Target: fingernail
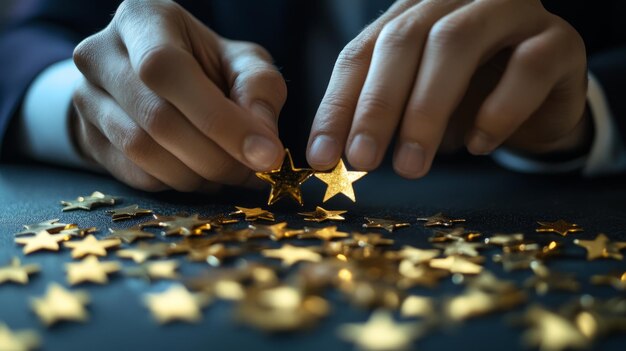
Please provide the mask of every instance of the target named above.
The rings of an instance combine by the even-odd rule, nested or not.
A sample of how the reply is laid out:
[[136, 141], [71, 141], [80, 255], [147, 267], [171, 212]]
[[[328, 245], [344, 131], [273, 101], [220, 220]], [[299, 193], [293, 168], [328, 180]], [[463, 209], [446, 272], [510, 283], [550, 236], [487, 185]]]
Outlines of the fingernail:
[[467, 147], [469, 152], [475, 155], [486, 155], [492, 152], [494, 147], [492, 142], [488, 135], [483, 132], [479, 130], [475, 130], [470, 134], [469, 141]]
[[373, 138], [365, 134], [358, 134], [353, 140], [348, 152], [348, 157], [351, 165], [357, 168], [362, 168], [364, 169], [373, 167], [377, 157], [377, 143]]
[[403, 142], [398, 151], [394, 164], [397, 171], [403, 175], [409, 177], [416, 177], [420, 175], [424, 168], [425, 157], [423, 148], [418, 143], [412, 142]]
[[310, 158], [309, 161], [313, 164], [326, 166], [327, 165], [332, 165], [336, 160], [338, 152], [339, 147], [335, 139], [327, 135], [318, 135], [314, 140], [311, 146], [309, 154]]
[[276, 144], [264, 136], [256, 135], [250, 135], [244, 141], [243, 148], [244, 156], [248, 162], [252, 165], [255, 170], [261, 171], [270, 169], [276, 161], [280, 154], [281, 150]]

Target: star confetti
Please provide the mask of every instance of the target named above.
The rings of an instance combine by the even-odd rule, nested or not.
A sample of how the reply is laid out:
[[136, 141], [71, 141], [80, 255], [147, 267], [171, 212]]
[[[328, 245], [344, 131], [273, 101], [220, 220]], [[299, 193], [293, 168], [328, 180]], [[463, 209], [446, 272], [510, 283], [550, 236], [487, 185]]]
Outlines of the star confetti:
[[541, 222], [543, 221], [536, 222], [541, 226], [536, 229], [536, 232], [550, 232], [560, 234], [561, 236], [565, 236], [570, 233], [579, 232], [584, 231], [578, 224], [570, 223], [561, 219], [555, 222]]
[[90, 211], [96, 207], [107, 206], [111, 206], [115, 204], [117, 199], [115, 197], [103, 194], [103, 193], [97, 191], [88, 196], [80, 196], [75, 200], [65, 201], [61, 201], [61, 204], [64, 206], [63, 211], [68, 211], [81, 209], [82, 210]]
[[139, 224], [141, 228], [150, 227], [159, 227], [164, 229], [163, 234], [164, 236], [179, 235], [183, 236], [200, 235], [203, 231], [207, 231], [211, 229], [210, 220], [200, 219], [198, 213], [190, 216], [166, 216], [154, 215], [154, 220]]
[[274, 214], [268, 211], [261, 208], [249, 208], [238, 206], [234, 206], [238, 211], [231, 212], [230, 215], [236, 215], [243, 214], [246, 221], [255, 221], [258, 219], [269, 221], [275, 221]]
[[404, 350], [409, 349], [413, 341], [418, 338], [422, 332], [414, 322], [408, 323], [398, 323], [394, 321], [389, 312], [380, 310], [373, 313], [368, 321], [363, 324], [357, 323], [345, 324], [341, 326], [338, 331], [340, 337], [345, 340], [354, 343], [361, 350], [367, 351], [390, 350]]
[[69, 291], [56, 283], [52, 283], [48, 287], [46, 294], [40, 298], [33, 298], [31, 304], [33, 309], [40, 319], [46, 326], [50, 326], [60, 321], [72, 321], [83, 322], [88, 319], [88, 314], [84, 306], [89, 302], [89, 298], [87, 294], [83, 292], [75, 292]]
[[94, 235], [90, 235], [79, 241], [73, 241], [64, 243], [65, 247], [72, 249], [72, 258], [79, 258], [83, 257], [87, 255], [106, 256], [107, 254], [107, 249], [118, 247], [122, 242], [118, 239], [108, 239], [98, 240]]
[[297, 214], [304, 216], [304, 220], [307, 221], [321, 222], [329, 220], [342, 221], [346, 219], [342, 215], [348, 211], [343, 210], [339, 210], [335, 211], [331, 210], [327, 210], [319, 206], [317, 206], [314, 212], [303, 212]]
[[80, 262], [72, 262], [66, 264], [67, 276], [67, 280], [70, 285], [74, 285], [85, 282], [88, 282], [100, 284], [104, 284], [108, 283], [108, 275], [117, 272], [121, 269], [121, 265], [117, 262], [100, 262], [96, 256], [88, 256]]
[[524, 339], [527, 344], [532, 347], [537, 347], [543, 351], [559, 351], [569, 349], [579, 349], [588, 348], [589, 344], [589, 340], [576, 326], [573, 322], [556, 313], [555, 313], [537, 305], [529, 307], [524, 316], [524, 321], [531, 325], [529, 329], [524, 335]]
[[144, 231], [139, 227], [131, 227], [133, 228], [123, 229], [114, 230], [110, 228], [109, 229], [110, 234], [104, 239], [116, 239], [120, 240], [125, 243], [128, 244], [132, 243], [139, 239], [150, 239], [155, 237], [155, 235], [151, 233]]
[[76, 224], [59, 223], [59, 219], [53, 219], [38, 223], [23, 225], [24, 229], [20, 232], [13, 234], [16, 236], [20, 236], [24, 235], [35, 234], [41, 231], [47, 231], [52, 234], [57, 233], [62, 230], [71, 228], [76, 227]]
[[409, 223], [392, 220], [386, 219], [373, 218], [365, 217], [366, 223], [362, 225], [365, 228], [371, 229], [372, 228], [380, 228], [392, 233], [395, 229], [410, 226]]
[[328, 172], [315, 172], [315, 177], [319, 179], [327, 185], [327, 188], [323, 200], [325, 202], [340, 193], [344, 195], [354, 202], [356, 202], [353, 186], [353, 183], [367, 174], [367, 172], [348, 171], [343, 161], [341, 158], [334, 169]]
[[36, 349], [40, 346], [41, 342], [39, 335], [35, 331], [29, 330], [15, 331], [11, 331], [4, 323], [0, 322], [0, 351], [27, 351]]
[[133, 248], [123, 249], [117, 251], [117, 256], [123, 258], [132, 259], [136, 263], [142, 263], [151, 258], [159, 257], [159, 258], [168, 256], [169, 245], [165, 243], [150, 243], [140, 242], [137, 246]]
[[288, 149], [285, 150], [285, 157], [279, 169], [266, 172], [256, 172], [257, 177], [271, 185], [271, 190], [268, 201], [268, 205], [271, 205], [283, 197], [288, 196], [295, 200], [298, 204], [303, 205], [300, 186], [315, 172], [311, 169], [295, 168], [293, 162], [291, 155]]
[[349, 233], [345, 232], [338, 231], [336, 226], [329, 226], [321, 228], [313, 228], [305, 227], [304, 232], [298, 236], [302, 239], [307, 239], [311, 238], [324, 240], [326, 241], [335, 239], [340, 238], [344, 238], [349, 237]]
[[302, 247], [286, 244], [280, 248], [276, 249], [267, 249], [262, 251], [263, 256], [282, 260], [284, 266], [291, 266], [298, 262], [302, 261], [317, 262], [321, 261], [322, 256], [308, 247]]
[[111, 214], [113, 221], [118, 221], [130, 219], [141, 216], [152, 214], [153, 212], [152, 210], [139, 208], [138, 204], [134, 204], [121, 208], [114, 209], [110, 210], [107, 210], [106, 213]]
[[623, 255], [619, 252], [626, 247], [626, 242], [613, 242], [604, 234], [600, 232], [595, 239], [589, 240], [575, 239], [574, 243], [579, 246], [584, 247], [587, 251], [587, 260], [590, 261], [600, 258], [611, 258], [617, 260], [623, 260]]
[[23, 252], [26, 255], [35, 252], [43, 250], [52, 251], [58, 251], [60, 248], [59, 243], [65, 240], [66, 236], [59, 234], [51, 234], [47, 231], [43, 230], [38, 232], [33, 236], [17, 238], [15, 239], [15, 243], [22, 245], [24, 245]]
[[615, 272], [605, 275], [595, 275], [591, 277], [591, 283], [597, 285], [609, 285], [613, 286], [616, 290], [621, 291], [626, 291], [626, 271], [621, 272]]
[[29, 281], [29, 275], [31, 275], [40, 272], [40, 267], [34, 264], [26, 265], [22, 265], [19, 258], [15, 257], [11, 261], [9, 265], [5, 266], [0, 266], [0, 285], [1, 285], [7, 282], [11, 282], [19, 284], [27, 284]]
[[152, 281], [165, 279], [172, 280], [177, 280], [179, 277], [177, 271], [180, 265], [178, 261], [168, 260], [163, 261], [157, 261], [144, 263], [136, 267], [127, 268], [125, 272], [127, 276], [142, 278], [147, 281]]
[[427, 217], [418, 217], [416, 221], [425, 222], [423, 226], [429, 227], [436, 226], [451, 227], [457, 223], [461, 223], [467, 221], [464, 219], [454, 219], [447, 216], [440, 212], [434, 215]]
[[169, 289], [160, 293], [150, 293], [145, 295], [144, 302], [158, 323], [163, 324], [174, 321], [197, 322], [201, 320], [202, 316], [201, 308], [211, 302], [208, 297], [190, 293], [186, 288], [180, 285], [172, 285]]

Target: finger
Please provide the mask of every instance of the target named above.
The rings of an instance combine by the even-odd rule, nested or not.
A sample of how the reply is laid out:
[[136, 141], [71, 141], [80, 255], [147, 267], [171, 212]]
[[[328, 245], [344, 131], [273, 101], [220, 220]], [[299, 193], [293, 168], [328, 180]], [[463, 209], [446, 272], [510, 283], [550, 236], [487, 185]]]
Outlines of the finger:
[[[129, 59], [124, 53], [120, 43], [115, 45], [117, 39], [108, 37], [106, 33], [100, 33], [82, 42], [76, 49], [74, 53], [75, 62], [89, 81], [102, 88], [114, 98], [128, 115], [134, 120], [159, 144], [199, 175], [208, 180], [230, 185], [239, 185], [248, 180], [251, 171], [223, 150], [194, 126], [171, 104], [158, 96], [141, 82], [130, 65]], [[100, 55], [91, 55], [90, 52], [100, 52]]]
[[416, 3], [413, 1], [406, 1], [397, 2], [376, 21], [366, 28], [358, 37], [353, 40], [342, 50], [337, 59], [326, 91], [314, 119], [309, 138], [307, 150], [307, 161], [314, 168], [324, 170], [333, 167], [338, 161], [344, 148], [361, 90], [366, 78], [370, 64], [375, 41], [385, 24]]
[[278, 134], [277, 123], [278, 117], [287, 97], [287, 89], [285, 81], [281, 74], [274, 65], [271, 55], [259, 45], [243, 42], [225, 41], [222, 59], [229, 89], [229, 97], [239, 106], [249, 111], [255, 116], [262, 119], [264, 123]]
[[369, 71], [360, 95], [346, 148], [346, 152], [349, 163], [356, 168], [367, 170], [375, 169], [380, 163], [402, 115], [414, 82], [421, 56], [423, 44], [431, 27], [438, 19], [462, 5], [465, 1], [454, 1], [450, 2], [422, 2], [395, 18], [385, 25], [376, 42]]
[[463, 97], [474, 73], [482, 62], [499, 51], [537, 33], [541, 28], [541, 20], [531, 6], [541, 6], [527, 2], [506, 2], [482, 1], [471, 3], [439, 20], [432, 28], [429, 34], [415, 85], [404, 114], [394, 159], [394, 168], [399, 174], [408, 178], [416, 178], [424, 175], [428, 170], [444, 134], [450, 116]]
[[146, 172], [177, 191], [195, 191], [204, 180], [159, 145], [129, 117], [113, 99], [103, 91], [84, 80], [83, 83], [78, 87], [74, 96], [74, 103], [81, 116], [94, 126], [126, 157]]
[[516, 47], [511, 56], [504, 74], [495, 89], [486, 99], [480, 109], [474, 122], [474, 128], [469, 134], [467, 140], [467, 147], [470, 153], [477, 155], [483, 155], [491, 152], [518, 129], [544, 102], [562, 75], [561, 47], [558, 43], [560, 38], [558, 31], [554, 30], [545, 32], [522, 43]]
[[[159, 16], [145, 16], [142, 11], [135, 16], [120, 16], [118, 23], [118, 32], [127, 49], [132, 66], [144, 83], [157, 94], [172, 104], [197, 128], [237, 160], [258, 171], [273, 169], [280, 164], [284, 150], [275, 132], [225, 97], [224, 93], [208, 77], [204, 70], [212, 67], [202, 67], [192, 53], [191, 47], [200, 46], [207, 46], [214, 50], [219, 50], [218, 38], [205, 27], [199, 26], [188, 29], [186, 25], [193, 25], [193, 21], [183, 19], [181, 24], [179, 19], [191, 16], [175, 4], [169, 11]], [[192, 43], [188, 46], [188, 40], [197, 38], [185, 35], [190, 31], [198, 31], [203, 33], [202, 43]]]
[[108, 139], [94, 126], [90, 123], [86, 121], [84, 117], [79, 117], [77, 120], [77, 142], [83, 150], [102, 166], [106, 168], [109, 173], [119, 180], [135, 188], [146, 191], [161, 191], [169, 188], [157, 179], [144, 171], [126, 157], [110, 143]]

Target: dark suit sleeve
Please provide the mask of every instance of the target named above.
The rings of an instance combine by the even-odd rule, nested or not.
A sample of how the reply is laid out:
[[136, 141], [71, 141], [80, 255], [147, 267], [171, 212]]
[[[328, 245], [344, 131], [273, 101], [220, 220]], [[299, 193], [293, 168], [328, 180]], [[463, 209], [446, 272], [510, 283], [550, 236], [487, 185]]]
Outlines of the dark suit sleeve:
[[[119, 1], [100, 0], [96, 1], [68, 0], [18, 0], [9, 10], [8, 23], [0, 34], [0, 100], [0, 145], [5, 145], [12, 133], [10, 124], [19, 109], [20, 103], [28, 87], [38, 74], [51, 64], [71, 57], [74, 47], [80, 39], [104, 27], [109, 20]], [[14, 151], [7, 148], [2, 154], [10, 156]]]

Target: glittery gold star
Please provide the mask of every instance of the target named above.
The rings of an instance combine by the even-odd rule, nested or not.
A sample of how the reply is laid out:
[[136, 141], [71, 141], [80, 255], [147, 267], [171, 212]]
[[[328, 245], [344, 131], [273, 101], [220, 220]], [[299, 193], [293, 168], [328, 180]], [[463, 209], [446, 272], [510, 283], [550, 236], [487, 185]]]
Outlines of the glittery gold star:
[[152, 210], [139, 208], [138, 204], [135, 204], [124, 207], [105, 211], [105, 212], [112, 215], [112, 220], [115, 221], [130, 219], [140, 216], [152, 214], [153, 212]]
[[477, 238], [483, 235], [479, 232], [473, 231], [468, 231], [461, 227], [449, 229], [443, 230], [435, 230], [432, 235], [429, 239], [430, 242], [442, 243], [446, 242], [463, 241], [471, 241], [476, 238]]
[[573, 322], [567, 319], [562, 316], [534, 304], [527, 310], [524, 316], [524, 320], [531, 325], [530, 329], [524, 334], [524, 339], [527, 344], [532, 347], [537, 347], [543, 351], [559, 351], [567, 349], [579, 349], [588, 348], [590, 341], [576, 326]]
[[63, 243], [65, 247], [72, 249], [72, 258], [79, 258], [83, 257], [87, 255], [106, 256], [107, 254], [107, 249], [117, 247], [122, 243], [119, 239], [108, 239], [98, 240], [94, 235], [89, 235], [80, 241], [75, 241]]
[[290, 267], [296, 263], [301, 261], [318, 262], [322, 260], [322, 256], [308, 247], [300, 247], [287, 244], [277, 249], [266, 249], [261, 252], [263, 256], [282, 260], [284, 266]]
[[163, 324], [175, 321], [198, 322], [202, 317], [202, 307], [208, 304], [210, 300], [207, 296], [203, 295], [190, 293], [186, 288], [181, 285], [173, 285], [166, 290], [160, 293], [149, 293], [144, 296], [144, 302], [158, 323]]
[[450, 243], [444, 244], [436, 244], [435, 247], [444, 249], [444, 255], [449, 256], [453, 255], [464, 256], [475, 257], [479, 256], [478, 248], [483, 248], [486, 244], [478, 243], [473, 243], [467, 242], [463, 240], [458, 240]]
[[612, 242], [605, 234], [601, 233], [593, 240], [587, 240], [575, 239], [574, 243], [579, 246], [584, 247], [587, 251], [587, 260], [589, 261], [601, 258], [611, 258], [617, 260], [623, 260], [623, 255], [619, 252], [626, 247], [626, 242]]
[[89, 211], [96, 207], [107, 206], [111, 206], [115, 204], [117, 199], [115, 197], [103, 194], [103, 193], [97, 191], [88, 196], [80, 196], [75, 200], [65, 201], [61, 201], [61, 204], [64, 206], [63, 211], [68, 211], [80, 209]]
[[96, 256], [91, 256], [91, 255], [79, 262], [66, 263], [67, 276], [67, 280], [70, 285], [74, 285], [85, 282], [90, 282], [100, 284], [104, 284], [108, 283], [108, 275], [116, 272], [121, 269], [121, 265], [117, 262], [100, 262]]
[[288, 149], [285, 150], [285, 157], [279, 169], [266, 172], [256, 172], [257, 177], [271, 185], [271, 190], [267, 205], [272, 205], [281, 198], [286, 195], [288, 195], [301, 205], [303, 205], [300, 186], [315, 172], [311, 169], [295, 168], [293, 162], [291, 155]]
[[426, 317], [432, 317], [435, 313], [435, 300], [429, 297], [413, 295], [411, 295], [405, 298], [401, 306], [400, 311], [401, 316], [405, 318]]
[[56, 234], [65, 236], [64, 237], [64, 241], [67, 241], [72, 239], [73, 238], [82, 238], [86, 236], [87, 235], [97, 232], [97, 228], [95, 227], [81, 228], [77, 226], [70, 228], [61, 230]]
[[395, 251], [387, 251], [384, 256], [389, 259], [397, 260], [404, 259], [408, 260], [414, 263], [419, 263], [426, 262], [440, 255], [440, 250], [436, 249], [421, 249], [411, 246], [404, 245], [401, 250]]
[[88, 314], [84, 306], [89, 302], [89, 298], [86, 293], [78, 291], [74, 292], [67, 290], [60, 285], [52, 282], [48, 287], [46, 295], [40, 298], [32, 298], [31, 305], [34, 311], [45, 325], [50, 326], [60, 321], [77, 321], [82, 322], [88, 320]]
[[304, 220], [307, 221], [322, 222], [327, 220], [331, 220], [342, 221], [346, 219], [342, 215], [348, 211], [344, 211], [338, 210], [340, 211], [326, 210], [318, 205], [315, 210], [316, 211], [310, 212], [303, 212], [297, 214], [304, 216]]
[[27, 284], [29, 281], [29, 275], [40, 272], [40, 266], [32, 264], [30, 265], [22, 265], [18, 257], [14, 257], [9, 265], [5, 266], [0, 266], [0, 285], [1, 285], [7, 282], [11, 282], [19, 284]]
[[522, 291], [515, 289], [505, 292], [491, 291], [487, 291], [480, 289], [473, 289], [471, 288], [463, 293], [447, 300], [444, 305], [444, 312], [452, 321], [461, 321], [473, 317], [483, 315], [497, 311], [510, 309], [522, 303], [526, 300], [526, 294]]
[[126, 269], [125, 271], [128, 276], [141, 278], [147, 281], [151, 281], [164, 279], [175, 280], [179, 278], [177, 271], [180, 265], [177, 261], [171, 260], [167, 260], [165, 261], [157, 261], [145, 263], [139, 266]]
[[18, 238], [15, 239], [15, 243], [22, 245], [25, 245], [23, 251], [25, 255], [42, 250], [54, 251], [58, 251], [60, 247], [58, 242], [65, 241], [65, 235], [55, 234], [51, 234], [47, 231], [43, 230], [38, 232], [34, 236]]
[[165, 243], [156, 243], [152, 244], [143, 242], [140, 242], [136, 247], [117, 251], [117, 257], [132, 259], [136, 263], [142, 263], [150, 258], [157, 257], [165, 257], [168, 255], [169, 245]]
[[198, 213], [190, 216], [164, 216], [156, 215], [154, 220], [139, 224], [141, 228], [150, 227], [159, 227], [164, 228], [163, 235], [167, 236], [176, 235], [186, 236], [199, 235], [203, 232], [211, 229], [210, 221], [206, 220], [200, 219]]
[[230, 215], [236, 215], [243, 214], [246, 221], [255, 221], [258, 219], [269, 221], [274, 221], [275, 219], [274, 214], [268, 211], [261, 208], [248, 208], [237, 206], [234, 207], [238, 210], [237, 211], [231, 212]]
[[391, 233], [395, 229], [410, 226], [409, 223], [392, 220], [386, 219], [373, 218], [365, 217], [366, 223], [362, 225], [365, 228], [380, 228], [386, 230]]
[[305, 239], [312, 238], [319, 239], [327, 241], [338, 238], [345, 238], [349, 236], [349, 233], [345, 232], [338, 231], [336, 226], [327, 226], [329, 227], [317, 228], [311, 228], [305, 227], [304, 233], [300, 234], [298, 238]]
[[144, 239], [154, 238], [155, 236], [154, 234], [144, 231], [139, 227], [131, 227], [133, 228], [123, 229], [114, 230], [109, 227], [110, 235], [104, 239], [118, 239], [127, 244], [132, 243], [139, 239]]
[[557, 233], [565, 237], [568, 233], [580, 232], [584, 230], [578, 224], [570, 223], [561, 219], [555, 222], [540, 222], [542, 221], [536, 222], [541, 226], [535, 230], [538, 232], [550, 232]]
[[448, 227], [452, 226], [457, 223], [465, 222], [465, 219], [454, 219], [447, 216], [440, 212], [436, 214], [428, 217], [418, 217], [416, 221], [425, 222], [424, 226], [428, 227], [435, 226], [441, 226]]
[[446, 270], [452, 273], [469, 274], [478, 274], [483, 271], [483, 267], [471, 261], [461, 257], [455, 256], [447, 256], [449, 257], [432, 259], [429, 263], [430, 267], [440, 269]]
[[357, 323], [353, 323], [341, 325], [338, 330], [338, 333], [341, 338], [357, 345], [360, 350], [368, 351], [389, 350], [404, 350], [409, 349], [413, 341], [421, 336], [423, 333], [415, 323], [398, 323], [393, 320], [391, 313], [387, 311], [380, 310], [372, 313], [369, 320], [365, 324]]
[[303, 230], [299, 230], [287, 228], [287, 222], [282, 222], [277, 224], [269, 225], [249, 225], [249, 227], [252, 231], [251, 235], [254, 235], [260, 237], [268, 237], [275, 241], [285, 238], [295, 237], [303, 232]]
[[29, 330], [12, 332], [5, 324], [0, 321], [0, 351], [27, 351], [37, 349], [40, 345], [40, 336], [34, 331]]
[[367, 233], [363, 234], [359, 233], [352, 233], [352, 237], [349, 242], [354, 246], [363, 247], [373, 247], [383, 245], [392, 245], [395, 241], [392, 239], [384, 238], [381, 234], [377, 233]]
[[76, 227], [78, 225], [74, 224], [59, 223], [59, 219], [53, 219], [38, 223], [23, 225], [24, 229], [23, 231], [14, 234], [15, 236], [19, 236], [32, 234], [36, 234], [37, 232], [45, 230], [52, 234], [57, 233], [62, 230]]
[[324, 197], [323, 202], [325, 202], [339, 193], [343, 194], [355, 203], [356, 201], [353, 187], [353, 183], [367, 174], [367, 172], [348, 171], [343, 161], [340, 159], [334, 169], [328, 172], [315, 172], [315, 177], [327, 184], [327, 188]]

